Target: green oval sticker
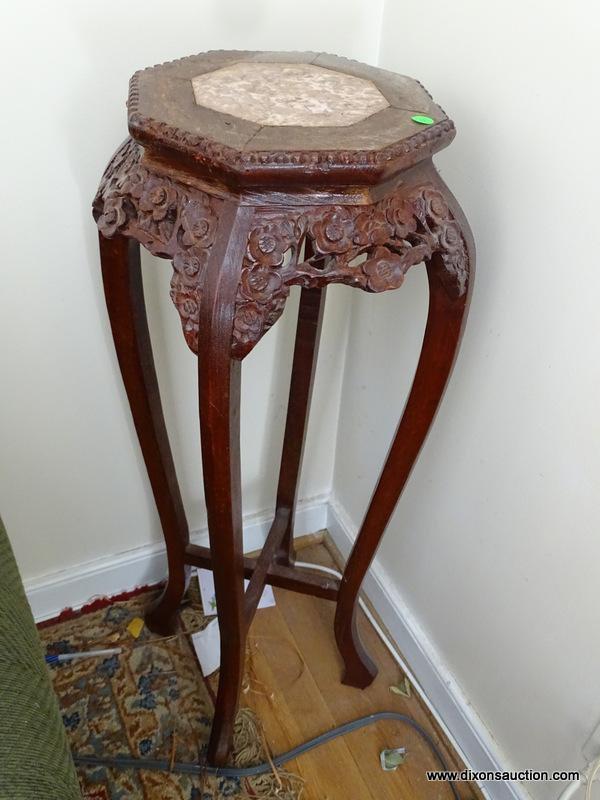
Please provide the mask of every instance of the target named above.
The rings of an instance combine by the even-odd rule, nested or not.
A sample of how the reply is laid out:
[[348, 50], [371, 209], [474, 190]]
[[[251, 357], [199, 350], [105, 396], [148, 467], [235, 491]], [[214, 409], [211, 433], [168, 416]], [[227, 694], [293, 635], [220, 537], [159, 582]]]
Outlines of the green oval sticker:
[[429, 125], [434, 124], [435, 120], [429, 116], [417, 114], [410, 117], [413, 121], [419, 124], [425, 125]]

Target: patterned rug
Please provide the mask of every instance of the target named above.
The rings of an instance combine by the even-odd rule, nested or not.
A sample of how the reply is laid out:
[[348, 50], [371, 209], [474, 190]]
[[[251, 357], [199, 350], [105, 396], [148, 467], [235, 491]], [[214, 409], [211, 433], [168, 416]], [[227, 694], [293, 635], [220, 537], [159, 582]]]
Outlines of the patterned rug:
[[[173, 637], [158, 637], [145, 628], [136, 640], [126, 628], [134, 618], [141, 617], [156, 593], [149, 591], [100, 607], [92, 605], [89, 610], [41, 627], [40, 635], [48, 655], [112, 647], [124, 648], [120, 655], [62, 663], [50, 668], [73, 752], [98, 756], [119, 755], [193, 763], [204, 762], [212, 720], [214, 695], [210, 684], [204, 679], [187, 634], [203, 628], [207, 623], [202, 611], [197, 584], [194, 578], [181, 614], [183, 633]], [[299, 800], [302, 792], [301, 778], [281, 771], [256, 778], [234, 779], [193, 776], [149, 771], [119, 770], [102, 767], [78, 767], [78, 773], [85, 800], [216, 800], [220, 798], [277, 798], [281, 800]], [[259, 721], [246, 709], [238, 715], [233, 761], [240, 767], [263, 762], [269, 758]]]

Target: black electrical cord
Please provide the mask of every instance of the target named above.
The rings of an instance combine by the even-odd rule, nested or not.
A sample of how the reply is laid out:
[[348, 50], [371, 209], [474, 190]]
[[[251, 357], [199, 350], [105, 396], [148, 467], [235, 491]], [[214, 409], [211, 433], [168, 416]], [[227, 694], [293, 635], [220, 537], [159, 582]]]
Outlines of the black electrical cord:
[[[176, 762], [171, 765], [168, 760], [141, 759], [128, 757], [113, 757], [101, 758], [84, 755], [75, 755], [74, 760], [77, 765], [86, 766], [101, 766], [113, 768], [150, 770], [197, 775], [208, 775], [235, 778], [252, 777], [270, 772], [273, 765], [280, 766], [309, 751], [329, 741], [382, 720], [393, 720], [403, 722], [417, 732], [427, 744], [443, 770], [449, 770], [439, 749], [431, 737], [412, 717], [396, 712], [378, 712], [358, 719], [330, 730], [284, 753], [272, 758], [272, 763], [267, 761], [261, 764], [245, 768], [225, 767], [212, 767], [207, 765], [191, 764]], [[455, 800], [461, 800], [453, 780], [447, 779]]]

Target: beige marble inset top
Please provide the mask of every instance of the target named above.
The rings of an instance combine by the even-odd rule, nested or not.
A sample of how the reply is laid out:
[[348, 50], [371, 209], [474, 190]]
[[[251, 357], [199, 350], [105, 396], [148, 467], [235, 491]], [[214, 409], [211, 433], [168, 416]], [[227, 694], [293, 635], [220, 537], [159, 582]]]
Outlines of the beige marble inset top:
[[389, 106], [388, 102], [371, 81], [314, 65], [299, 63], [239, 62], [195, 77], [192, 82], [196, 104], [265, 126], [346, 126], [360, 121]]

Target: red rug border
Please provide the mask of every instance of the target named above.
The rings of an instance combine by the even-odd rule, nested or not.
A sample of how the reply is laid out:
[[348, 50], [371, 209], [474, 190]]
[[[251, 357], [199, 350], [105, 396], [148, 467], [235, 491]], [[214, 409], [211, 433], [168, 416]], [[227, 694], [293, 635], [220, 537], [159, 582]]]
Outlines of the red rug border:
[[159, 583], [155, 584], [148, 584], [112, 595], [101, 596], [90, 601], [77, 610], [70, 607], [65, 608], [57, 615], [46, 620], [38, 622], [36, 626], [39, 630], [50, 626], [77, 618], [80, 616], [100, 610], [116, 602], [125, 601], [143, 593], [158, 590], [164, 584]]

